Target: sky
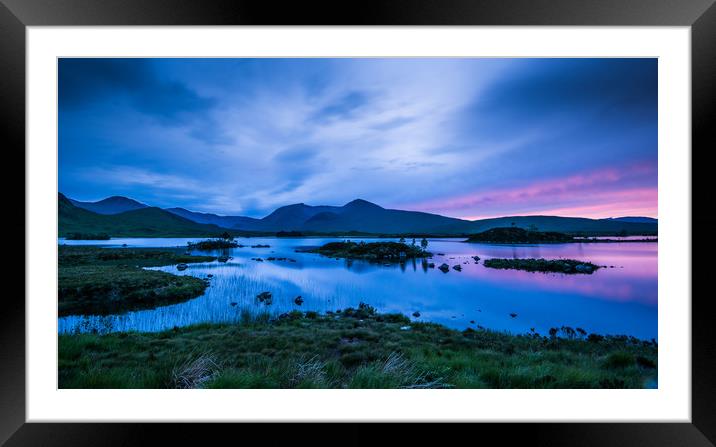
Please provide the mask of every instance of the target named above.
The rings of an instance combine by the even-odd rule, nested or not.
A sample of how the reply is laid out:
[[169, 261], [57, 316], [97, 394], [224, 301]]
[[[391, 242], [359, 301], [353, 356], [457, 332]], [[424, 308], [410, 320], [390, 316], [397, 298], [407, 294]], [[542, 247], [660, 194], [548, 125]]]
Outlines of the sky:
[[342, 205], [358, 197], [388, 208], [422, 211], [466, 219], [522, 215], [551, 215], [599, 218], [623, 216], [657, 217], [657, 59], [447, 59], [441, 58], [403, 59], [63, 59], [58, 60], [59, 190], [72, 199], [93, 201], [114, 195], [126, 196], [153, 206], [182, 208], [225, 215], [265, 216], [278, 207], [291, 204]]

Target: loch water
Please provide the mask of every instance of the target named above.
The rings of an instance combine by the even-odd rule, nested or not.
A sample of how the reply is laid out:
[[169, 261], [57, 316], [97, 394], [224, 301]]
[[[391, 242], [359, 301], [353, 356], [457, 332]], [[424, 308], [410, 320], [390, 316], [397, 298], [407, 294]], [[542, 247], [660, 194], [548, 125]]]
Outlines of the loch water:
[[[202, 278], [212, 275], [209, 286], [203, 295], [182, 303], [152, 309], [105, 316], [74, 315], [58, 318], [59, 333], [127, 331], [157, 331], [199, 323], [239, 322], [242, 312], [269, 312], [276, 315], [293, 310], [325, 312], [357, 306], [362, 302], [372, 305], [380, 312], [399, 312], [417, 321], [435, 322], [458, 329], [481, 327], [518, 333], [536, 332], [546, 335], [551, 327], [571, 326], [592, 333], [629, 335], [644, 339], [657, 339], [657, 242], [630, 242], [504, 245], [467, 243], [462, 239], [429, 239], [428, 251], [432, 252], [435, 268], [429, 268], [420, 261], [387, 265], [355, 260], [336, 259], [297, 250], [352, 238], [239, 238], [236, 242], [246, 246], [228, 250], [229, 260], [190, 264], [186, 270], [178, 271], [175, 265], [153, 269]], [[566, 258], [587, 261], [604, 267], [591, 274], [561, 274], [484, 268], [483, 261], [490, 258]], [[111, 247], [120, 250], [124, 247], [186, 247], [191, 238], [129, 238], [104, 241], [71, 241], [60, 239], [59, 244], [94, 245]], [[258, 301], [256, 295], [265, 291], [271, 292], [274, 301], [269, 306]], [[436, 268], [442, 264], [462, 266], [462, 272], [451, 269], [446, 274]], [[300, 295], [304, 303], [297, 305], [294, 299]], [[257, 245], [270, 245], [266, 248], [250, 248]], [[268, 257], [288, 259], [268, 261]], [[370, 242], [378, 239], [352, 239]], [[482, 258], [476, 264], [473, 255]], [[219, 250], [207, 254], [221, 255]]]

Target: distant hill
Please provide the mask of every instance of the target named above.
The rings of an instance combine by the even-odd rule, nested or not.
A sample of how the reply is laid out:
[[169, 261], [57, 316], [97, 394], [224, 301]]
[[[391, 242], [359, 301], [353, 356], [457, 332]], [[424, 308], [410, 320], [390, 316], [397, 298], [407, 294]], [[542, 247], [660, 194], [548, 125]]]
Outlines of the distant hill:
[[594, 219], [570, 217], [546, 216], [511, 216], [473, 221], [471, 232], [481, 232], [492, 228], [513, 226], [540, 231], [562, 232], [573, 234], [588, 234], [592, 235], [603, 234], [615, 234], [622, 233], [642, 235], [656, 233], [658, 227], [656, 223], [649, 223], [627, 222], [611, 219]]
[[531, 231], [516, 227], [501, 227], [490, 229], [470, 236], [468, 242], [508, 243], [528, 244], [541, 243], [555, 243], [572, 242], [574, 238], [564, 233], [554, 232], [549, 232]]
[[217, 226], [228, 229], [237, 228], [250, 228], [256, 226], [259, 219], [241, 216], [224, 216], [215, 214], [195, 212], [187, 210], [183, 208], [167, 208], [166, 211], [197, 223], [218, 225]]
[[89, 233], [106, 232], [113, 236], [138, 232], [144, 235], [172, 233], [177, 235], [212, 234], [228, 229], [233, 231], [262, 233], [295, 232], [312, 234], [341, 233], [346, 234], [352, 232], [382, 235], [401, 234], [470, 235], [501, 227], [515, 227], [532, 231], [568, 233], [572, 235], [608, 235], [631, 234], [647, 235], [656, 234], [658, 227], [658, 220], [644, 217], [627, 217], [604, 219], [596, 219], [550, 216], [512, 216], [471, 221], [422, 212], [388, 209], [362, 199], [356, 199], [342, 206], [313, 206], [302, 203], [280, 207], [261, 219], [242, 216], [224, 216], [215, 214], [195, 212], [180, 208], [161, 209], [147, 206], [126, 198], [120, 201], [107, 199], [93, 203], [116, 202], [138, 204], [141, 208], [114, 214], [98, 214], [74, 205], [72, 201], [61, 195], [60, 215], [65, 233], [76, 232]]
[[267, 216], [258, 220], [256, 229], [270, 231], [287, 231], [303, 229], [306, 221], [319, 214], [324, 213], [337, 212], [342, 207], [328, 206], [310, 206], [302, 203], [279, 207]]
[[341, 207], [337, 207], [334, 211], [319, 213], [306, 220], [298, 230], [319, 232], [356, 231], [382, 234], [389, 233], [393, 234], [404, 233], [429, 233], [436, 232], [455, 233], [466, 232], [471, 222], [458, 219], [428, 213], [409, 211], [386, 209], [365, 200], [357, 199]]
[[225, 230], [215, 225], [199, 224], [156, 207], [146, 207], [116, 214], [98, 214], [76, 206], [63, 195], [59, 193], [58, 202], [58, 212], [59, 224], [58, 233], [60, 237], [73, 233], [106, 233], [113, 237], [193, 237], [214, 236], [220, 234]]
[[118, 196], [114, 196], [95, 202], [85, 202], [69, 199], [70, 202], [75, 206], [95, 213], [109, 215], [122, 213], [128, 211], [146, 208], [149, 206], [147, 205], [126, 197]]
[[646, 223], [657, 224], [658, 220], [654, 218], [637, 216], [633, 217], [628, 215], [627, 217], [623, 217], [611, 218], [607, 220], [613, 220], [623, 222], [642, 223]]

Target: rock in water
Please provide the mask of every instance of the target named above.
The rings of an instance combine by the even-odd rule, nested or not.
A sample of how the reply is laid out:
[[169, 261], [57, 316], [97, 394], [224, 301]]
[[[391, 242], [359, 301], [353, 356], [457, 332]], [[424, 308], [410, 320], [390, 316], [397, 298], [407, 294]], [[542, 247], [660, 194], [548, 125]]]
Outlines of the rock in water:
[[575, 271], [582, 273], [592, 273], [593, 269], [590, 265], [583, 264], [579, 264], [575, 266]]
[[461, 271], [462, 269], [463, 268], [459, 265], [455, 265], [454, 267], [453, 265], [453, 269], [457, 271]]
[[184, 263], [181, 263], [176, 266], [177, 270], [182, 271], [187, 269], [188, 267], [188, 265]]
[[256, 297], [259, 301], [260, 302], [265, 304], [266, 305], [271, 305], [272, 303], [272, 296], [271, 292], [266, 291], [257, 295]]
[[439, 270], [444, 271], [442, 272], [446, 273], [448, 272], [450, 268], [447, 264], [443, 263], [439, 268]]

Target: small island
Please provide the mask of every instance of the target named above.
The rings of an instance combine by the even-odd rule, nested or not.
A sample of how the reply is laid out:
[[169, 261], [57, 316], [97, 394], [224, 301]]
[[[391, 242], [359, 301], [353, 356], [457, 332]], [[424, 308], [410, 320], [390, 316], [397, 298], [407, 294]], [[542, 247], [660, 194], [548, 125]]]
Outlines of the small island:
[[506, 244], [526, 244], [549, 243], [561, 243], [574, 242], [575, 238], [565, 233], [553, 232], [542, 232], [534, 230], [528, 230], [517, 227], [499, 227], [475, 234], [470, 236], [466, 242], [476, 242]]
[[216, 239], [210, 239], [197, 242], [193, 243], [188, 241], [187, 245], [189, 250], [194, 250], [207, 251], [211, 250], [244, 247], [232, 240], [218, 238]]
[[506, 259], [494, 258], [485, 260], [483, 263], [485, 267], [499, 269], [510, 269], [523, 270], [533, 272], [547, 272], [571, 274], [591, 274], [601, 267], [592, 263], [575, 260], [567, 259], [550, 260], [529, 258], [530, 259]]
[[322, 255], [335, 258], [358, 259], [371, 261], [390, 262], [399, 262], [407, 259], [426, 258], [432, 257], [432, 253], [425, 251], [422, 247], [399, 242], [373, 242], [367, 243], [363, 241], [359, 242], [346, 241], [344, 242], [330, 242], [320, 247], [301, 250], [303, 252], [318, 253]]
[[191, 241], [187, 243], [189, 250], [201, 250], [205, 251], [212, 250], [245, 247], [236, 242], [231, 234], [227, 232], [225, 232], [217, 237], [192, 243]]

